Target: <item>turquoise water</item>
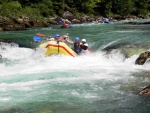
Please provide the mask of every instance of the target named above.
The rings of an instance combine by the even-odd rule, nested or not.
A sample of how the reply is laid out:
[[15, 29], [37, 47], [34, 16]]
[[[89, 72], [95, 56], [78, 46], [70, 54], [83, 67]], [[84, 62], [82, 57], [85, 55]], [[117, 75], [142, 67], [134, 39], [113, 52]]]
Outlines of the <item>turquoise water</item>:
[[[0, 113], [149, 113], [150, 107], [150, 96], [141, 96], [137, 95], [138, 92], [150, 83], [149, 63], [141, 66], [133, 64], [140, 53], [150, 49], [150, 25], [131, 25], [122, 23], [106, 24], [91, 24], [86, 24], [74, 25], [74, 27], [70, 29], [62, 29], [57, 26], [51, 26], [47, 28], [38, 28], [21, 31], [10, 31], [0, 32], [0, 39], [4, 41], [0, 43], [0, 53], [3, 57], [0, 61], [0, 109]], [[78, 56], [74, 58], [56, 55], [49, 57], [45, 57], [43, 53], [39, 48], [34, 47], [40, 43], [33, 42], [33, 36], [38, 32], [45, 34], [48, 36], [53, 36], [57, 33], [63, 35], [69, 33], [71, 39], [74, 40], [76, 36], [82, 38], [86, 38], [91, 49], [93, 49], [94, 53]]]

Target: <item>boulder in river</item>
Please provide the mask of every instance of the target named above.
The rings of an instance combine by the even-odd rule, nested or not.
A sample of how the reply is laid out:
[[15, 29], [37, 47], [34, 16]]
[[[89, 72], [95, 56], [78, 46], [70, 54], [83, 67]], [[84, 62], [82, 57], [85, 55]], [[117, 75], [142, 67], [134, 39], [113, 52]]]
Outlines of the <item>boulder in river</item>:
[[142, 65], [150, 58], [150, 52], [148, 51], [145, 52], [140, 54], [138, 58], [136, 59], [135, 64]]
[[141, 90], [138, 94], [141, 95], [150, 95], [150, 85]]

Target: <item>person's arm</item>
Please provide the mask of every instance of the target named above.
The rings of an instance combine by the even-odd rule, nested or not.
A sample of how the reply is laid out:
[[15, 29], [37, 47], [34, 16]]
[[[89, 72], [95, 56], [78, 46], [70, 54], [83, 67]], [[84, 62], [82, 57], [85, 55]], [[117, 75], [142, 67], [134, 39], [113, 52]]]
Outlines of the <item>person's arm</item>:
[[67, 33], [65, 34], [69, 37], [65, 39], [67, 40], [66, 41], [71, 44], [73, 44], [73, 42], [74, 41], [70, 40], [69, 34]]
[[73, 44], [73, 41], [70, 40], [66, 38], [66, 40], [69, 44]]

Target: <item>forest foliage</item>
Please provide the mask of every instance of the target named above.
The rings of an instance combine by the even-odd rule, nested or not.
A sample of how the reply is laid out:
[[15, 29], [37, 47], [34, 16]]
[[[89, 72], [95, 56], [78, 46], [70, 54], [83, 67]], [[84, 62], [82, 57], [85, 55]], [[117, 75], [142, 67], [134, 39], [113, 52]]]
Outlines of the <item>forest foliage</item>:
[[75, 15], [75, 16], [90, 15], [94, 15], [108, 17], [127, 16], [133, 15], [137, 16], [142, 15], [144, 16], [149, 14], [150, 12], [150, 0], [0, 0], [0, 14], [1, 16], [12, 17], [17, 14], [18, 15], [22, 15], [34, 18], [41, 18], [48, 17], [61, 16], [65, 11], [69, 11]]

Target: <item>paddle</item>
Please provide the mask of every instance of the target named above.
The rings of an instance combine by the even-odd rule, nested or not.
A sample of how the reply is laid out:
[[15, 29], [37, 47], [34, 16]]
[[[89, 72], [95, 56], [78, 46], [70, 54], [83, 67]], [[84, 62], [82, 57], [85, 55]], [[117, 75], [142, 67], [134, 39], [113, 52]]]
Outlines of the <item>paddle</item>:
[[40, 33], [36, 33], [37, 36], [45, 37], [47, 35]]
[[38, 36], [34, 36], [33, 39], [35, 41], [41, 41], [42, 39], [42, 38]]
[[58, 55], [59, 53], [59, 41], [57, 41], [58, 45]]

